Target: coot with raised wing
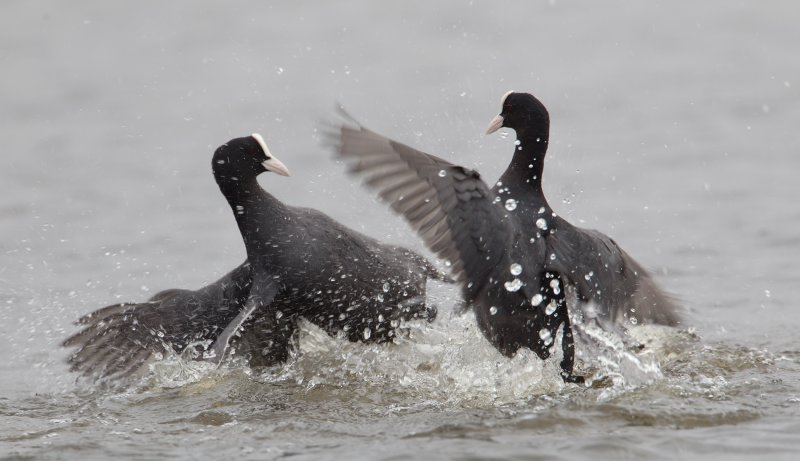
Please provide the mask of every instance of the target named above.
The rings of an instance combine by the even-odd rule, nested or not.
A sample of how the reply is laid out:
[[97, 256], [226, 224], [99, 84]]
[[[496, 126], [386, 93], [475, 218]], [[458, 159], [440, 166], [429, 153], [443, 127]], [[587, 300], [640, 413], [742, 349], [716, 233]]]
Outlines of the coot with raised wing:
[[478, 324], [487, 339], [503, 354], [510, 356], [523, 346], [532, 350], [544, 360], [550, 356], [558, 330], [562, 329], [562, 377], [569, 382], [582, 382], [583, 378], [573, 374], [574, 346], [566, 293], [574, 290], [579, 308], [593, 313], [604, 326], [623, 325], [627, 319], [634, 323], [652, 323], [675, 325], [680, 321], [679, 309], [655, 284], [649, 274], [608, 237], [597, 231], [577, 228], [555, 214], [542, 193], [542, 174], [549, 136], [549, 115], [544, 106], [531, 94], [508, 92], [502, 98], [502, 112], [489, 124], [488, 134], [504, 126], [516, 130], [517, 138], [511, 163], [494, 187], [489, 188], [477, 172], [415, 149], [366, 129], [346, 114], [348, 121], [332, 134], [338, 156], [349, 163], [349, 172], [365, 179], [365, 184], [379, 193], [380, 197], [407, 220], [434, 253], [449, 262], [451, 270], [461, 284], [465, 301], [474, 308]]

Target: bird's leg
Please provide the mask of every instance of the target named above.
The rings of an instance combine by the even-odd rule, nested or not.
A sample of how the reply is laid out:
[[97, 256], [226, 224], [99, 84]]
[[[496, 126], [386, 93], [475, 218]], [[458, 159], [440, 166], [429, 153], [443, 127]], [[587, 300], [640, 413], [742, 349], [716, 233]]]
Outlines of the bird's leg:
[[261, 276], [254, 278], [252, 286], [246, 302], [236, 317], [225, 328], [219, 335], [216, 340], [211, 349], [212, 353], [209, 358], [219, 366], [223, 363], [226, 354], [230, 348], [230, 343], [234, 336], [241, 333], [240, 330], [252, 315], [259, 309], [264, 309], [271, 304], [279, 288], [278, 284], [274, 278], [270, 278], [262, 274]]
[[564, 314], [565, 320], [563, 326], [562, 344], [563, 358], [560, 365], [562, 369], [561, 375], [565, 382], [581, 384], [585, 382], [585, 378], [582, 376], [573, 375], [575, 350], [574, 343], [574, 339], [568, 312], [566, 308], [566, 303], [565, 299], [562, 303], [564, 307]]
[[585, 377], [573, 375], [575, 353], [574, 340], [566, 299], [566, 287], [563, 283], [562, 279], [555, 273], [547, 273], [544, 280], [549, 280], [547, 290], [551, 302], [555, 303], [556, 308], [552, 317], [558, 322], [554, 327], [554, 331], [557, 331], [559, 320], [563, 319], [563, 329], [561, 345], [562, 345], [563, 358], [560, 364], [561, 370], [560, 374], [563, 380], [568, 383], [575, 383], [580, 384], [585, 382]]
[[272, 305], [255, 314], [249, 323], [245, 324], [240, 336], [237, 340], [237, 351], [243, 352], [242, 356], [247, 357], [249, 367], [265, 367], [287, 362], [292, 348], [292, 339], [297, 327], [297, 316], [290, 313], [283, 314]]

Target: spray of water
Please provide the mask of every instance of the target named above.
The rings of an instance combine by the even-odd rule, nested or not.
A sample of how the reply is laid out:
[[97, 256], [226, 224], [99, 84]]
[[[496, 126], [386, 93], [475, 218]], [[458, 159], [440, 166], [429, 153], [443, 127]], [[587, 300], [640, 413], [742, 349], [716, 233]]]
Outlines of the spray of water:
[[[553, 338], [553, 355], [543, 362], [531, 350], [521, 350], [512, 358], [503, 357], [483, 337], [471, 312], [460, 312], [453, 292], [438, 297], [440, 315], [435, 323], [417, 321], [404, 324], [393, 343], [365, 345], [330, 336], [309, 322], [301, 323], [290, 360], [281, 366], [252, 370], [235, 360], [220, 367], [175, 356], [152, 363], [146, 381], [148, 388], [173, 388], [201, 382], [214, 382], [232, 376], [269, 385], [284, 384], [299, 386], [308, 390], [328, 388], [376, 388], [411, 399], [430, 401], [445, 405], [494, 406], [557, 393], [574, 386], [564, 384], [559, 375], [560, 335]], [[664, 353], [655, 346], [670, 336], [671, 329], [655, 330], [642, 327], [636, 328], [649, 331], [649, 345], [645, 347], [631, 334], [620, 334], [603, 328], [577, 314], [573, 320], [577, 341], [578, 370], [589, 377], [589, 387], [600, 388], [600, 400], [609, 398], [627, 390], [652, 383], [662, 378], [660, 363]]]

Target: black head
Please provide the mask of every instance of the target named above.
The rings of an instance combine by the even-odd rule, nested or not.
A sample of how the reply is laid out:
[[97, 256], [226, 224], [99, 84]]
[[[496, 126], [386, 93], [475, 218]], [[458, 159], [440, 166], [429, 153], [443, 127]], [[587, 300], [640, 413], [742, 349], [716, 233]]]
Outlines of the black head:
[[243, 179], [247, 177], [254, 177], [266, 171], [271, 171], [283, 176], [290, 176], [289, 170], [282, 162], [272, 155], [260, 134], [255, 133], [250, 136], [232, 139], [217, 149], [214, 155], [212, 167], [217, 175], [225, 172]]
[[538, 138], [542, 141], [547, 142], [549, 131], [549, 114], [543, 104], [531, 94], [510, 91], [502, 97], [501, 103], [502, 107], [501, 113], [490, 122], [486, 134], [490, 134], [503, 127], [516, 130], [518, 138], [525, 136]]

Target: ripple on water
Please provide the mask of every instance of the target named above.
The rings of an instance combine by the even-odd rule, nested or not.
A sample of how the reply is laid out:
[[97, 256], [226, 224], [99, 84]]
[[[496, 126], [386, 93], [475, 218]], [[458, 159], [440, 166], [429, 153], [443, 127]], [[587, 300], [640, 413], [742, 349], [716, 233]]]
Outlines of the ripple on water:
[[[138, 444], [157, 434], [162, 443], [150, 455], [168, 456], [170, 443], [191, 440], [201, 445], [209, 436], [245, 446], [259, 440], [270, 445], [278, 455], [294, 452], [299, 442], [334, 450], [365, 438], [395, 437], [390, 440], [456, 440], [478, 442], [548, 437], [553, 455], [601, 450], [608, 453], [630, 453], [632, 442], [624, 437], [609, 439], [607, 433], [625, 433], [633, 428], [712, 429], [757, 422], [771, 405], [785, 413], [799, 408], [785, 397], [792, 386], [768, 376], [770, 371], [782, 366], [785, 376], [799, 376], [798, 353], [786, 352], [777, 358], [768, 352], [725, 343], [705, 344], [695, 334], [666, 328], [638, 327], [626, 342], [614, 335], [603, 335], [582, 324], [579, 328], [585, 354], [600, 354], [598, 361], [584, 359], [580, 367], [596, 380], [596, 387], [565, 386], [558, 376], [558, 356], [544, 362], [525, 352], [509, 360], [487, 345], [470, 314], [452, 315], [446, 322], [406, 324], [395, 345], [364, 345], [333, 338], [310, 324], [303, 324], [297, 342], [298, 350], [284, 366], [252, 370], [234, 361], [221, 367], [169, 357], [151, 365], [151, 369], [127, 390], [106, 388], [69, 396], [40, 397], [4, 413], [18, 430], [1, 440], [31, 446], [59, 439], [79, 447], [114, 447], [110, 454], [130, 443]], [[653, 436], [653, 444], [667, 443], [675, 434], [669, 430]], [[784, 395], [781, 399], [753, 401], [753, 395]], [[640, 453], [650, 453], [648, 447], [639, 446]]]

